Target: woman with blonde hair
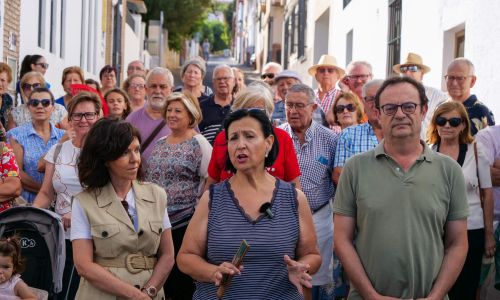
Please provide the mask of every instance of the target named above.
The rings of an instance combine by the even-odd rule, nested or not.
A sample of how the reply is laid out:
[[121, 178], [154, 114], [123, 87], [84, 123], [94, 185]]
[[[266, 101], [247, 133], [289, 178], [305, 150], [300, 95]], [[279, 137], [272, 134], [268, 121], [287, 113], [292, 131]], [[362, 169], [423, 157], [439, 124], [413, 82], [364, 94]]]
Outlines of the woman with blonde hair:
[[342, 130], [350, 126], [355, 125], [362, 123], [363, 115], [362, 107], [359, 99], [355, 93], [349, 92], [339, 92], [339, 93], [333, 105], [331, 110], [333, 115], [333, 124], [330, 124], [333, 131], [335, 126], [339, 132]]
[[428, 143], [433, 144], [432, 149], [450, 157], [461, 166], [466, 183], [469, 208], [469, 216], [467, 220], [468, 251], [465, 263], [458, 278], [448, 294], [451, 300], [458, 299], [474, 300], [479, 284], [483, 253], [487, 257], [492, 257], [495, 252], [495, 242], [493, 234], [493, 198], [489, 162], [482, 149], [481, 144], [477, 144], [471, 134], [471, 127], [467, 112], [462, 103], [455, 101], [447, 101], [436, 108], [428, 130]]

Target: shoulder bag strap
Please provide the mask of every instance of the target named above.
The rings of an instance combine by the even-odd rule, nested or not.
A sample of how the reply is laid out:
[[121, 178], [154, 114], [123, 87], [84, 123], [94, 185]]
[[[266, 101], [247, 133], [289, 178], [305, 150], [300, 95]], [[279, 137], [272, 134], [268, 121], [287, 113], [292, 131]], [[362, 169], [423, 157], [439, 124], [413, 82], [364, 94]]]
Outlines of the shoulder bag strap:
[[142, 142], [141, 149], [141, 153], [145, 152], [144, 151], [150, 144], [156, 136], [161, 130], [165, 126], [166, 122], [167, 121], [163, 120], [162, 121], [153, 131], [143, 143]]
[[478, 157], [477, 148], [477, 144], [475, 141], [473, 145], [474, 147], [474, 153], [476, 165], [476, 173], [478, 181], [479, 194], [480, 194], [481, 207], [483, 207], [484, 201], [484, 195], [481, 186], [480, 178], [479, 174], [478, 165]]

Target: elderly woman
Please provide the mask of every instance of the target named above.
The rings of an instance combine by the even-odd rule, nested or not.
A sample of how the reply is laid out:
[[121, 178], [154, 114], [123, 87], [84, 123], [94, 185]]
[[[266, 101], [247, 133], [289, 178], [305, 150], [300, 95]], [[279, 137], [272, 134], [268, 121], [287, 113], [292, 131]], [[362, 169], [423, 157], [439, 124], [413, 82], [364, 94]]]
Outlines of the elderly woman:
[[133, 74], [126, 79], [123, 85], [123, 88], [127, 93], [129, 97], [131, 106], [132, 112], [144, 107], [146, 94], [146, 88], [145, 90], [146, 85], [145, 76], [138, 74]]
[[[300, 189], [300, 179], [299, 181], [300, 171], [292, 140], [287, 132], [278, 128], [274, 128], [274, 132], [277, 138], [279, 145], [279, 151], [273, 165], [266, 169], [270, 174], [285, 181], [294, 183], [296, 187]], [[273, 94], [271, 90], [258, 84], [252, 84], [242, 91], [235, 100], [232, 107], [233, 111], [244, 108], [249, 109], [254, 108], [263, 110], [270, 119], [273, 113], [274, 107]], [[234, 175], [231, 170], [226, 169], [227, 153], [227, 139], [225, 131], [221, 131], [216, 137], [208, 171], [209, 176], [205, 188], [206, 190], [210, 185], [227, 179]]]
[[63, 70], [62, 79], [62, 84], [63, 88], [66, 93], [65, 95], [57, 99], [55, 102], [67, 108], [69, 102], [73, 96], [71, 92], [71, 84], [83, 84], [85, 81], [83, 72], [81, 68], [77, 66], [71, 66], [73, 67], [68, 67]]
[[338, 132], [350, 126], [359, 124], [362, 122], [363, 116], [362, 107], [359, 99], [355, 93], [349, 92], [340, 92], [335, 101], [331, 110], [333, 117], [333, 123], [329, 125], [333, 131]]
[[131, 104], [128, 96], [126, 92], [119, 88], [115, 88], [108, 91], [104, 97], [109, 109], [109, 117], [116, 118], [124, 120], [131, 112]]
[[[438, 106], [433, 115], [428, 132], [428, 140], [434, 150], [450, 157], [462, 167], [467, 186], [467, 195], [469, 206], [469, 216], [467, 220], [468, 250], [466, 260], [460, 275], [448, 294], [451, 300], [456, 299], [475, 299], [477, 289], [479, 285], [482, 258], [483, 254], [487, 257], [492, 257], [495, 252], [495, 242], [493, 234], [493, 198], [489, 164], [488, 160], [481, 148], [481, 144], [476, 144], [471, 134], [470, 123], [466, 109], [459, 101], [449, 101]], [[482, 198], [479, 193], [484, 194]]]
[[10, 96], [8, 92], [9, 86], [12, 81], [12, 72], [10, 67], [5, 63], [0, 63], [0, 126], [0, 131], [4, 131], [7, 127], [8, 129], [7, 120], [8, 113], [12, 108], [13, 104], [13, 100], [11, 96]]
[[[172, 235], [176, 255], [180, 247], [188, 224], [194, 212], [195, 207], [203, 189], [207, 175], [207, 167], [211, 157], [212, 147], [202, 134], [195, 130], [202, 116], [198, 101], [192, 96], [175, 92], [167, 98], [163, 115], [172, 133], [157, 141], [147, 162], [146, 180], [155, 183], [164, 188], [168, 196], [168, 211], [172, 226]], [[175, 299], [191, 298], [194, 291], [193, 280], [188, 276], [180, 272], [175, 265], [165, 285], [165, 291], [168, 297]]]
[[19, 175], [19, 169], [13, 152], [6, 143], [6, 137], [4, 132], [0, 132], [0, 178], [2, 179], [0, 182], [0, 212], [4, 211], [7, 209], [16, 205], [15, 198], [21, 194], [22, 190], [22, 186], [21, 181]]
[[203, 85], [203, 79], [206, 73], [205, 63], [199, 59], [195, 58], [188, 61], [182, 66], [181, 71], [181, 78], [183, 85], [175, 89], [176, 92], [187, 92], [191, 93], [194, 97], [198, 98], [199, 102], [205, 99], [209, 96], [213, 94], [212, 88]]
[[14, 152], [19, 167], [23, 191], [22, 196], [30, 205], [34, 200], [42, 185], [44, 174], [37, 170], [38, 162], [43, 155], [54, 145], [61, 139], [65, 131], [57, 128], [49, 122], [54, 109], [54, 98], [51, 92], [47, 88], [39, 87], [33, 90], [27, 103], [28, 109], [31, 115], [31, 122], [27, 124], [19, 126], [8, 131], [7, 135]]
[[[27, 103], [33, 90], [39, 87], [46, 87], [45, 81], [42, 75], [37, 72], [33, 71], [25, 74], [20, 81], [21, 93], [23, 100], [23, 104], [12, 109], [8, 117], [8, 130], [18, 126], [31, 123], [31, 113], [28, 107]], [[59, 104], [55, 103], [53, 112], [51, 113], [50, 122], [59, 128], [68, 129], [68, 124], [66, 119], [67, 115], [67, 112], [65, 108]]]
[[120, 120], [105, 118], [96, 123], [90, 131], [83, 147], [78, 165], [78, 173], [80, 181], [85, 190], [74, 198], [72, 210], [73, 214], [71, 231], [76, 270], [83, 277], [75, 299], [98, 299], [102, 300], [119, 299], [164, 299], [162, 286], [174, 263], [174, 253], [169, 219], [167, 211], [167, 196], [164, 190], [154, 184], [142, 182], [140, 146], [140, 134], [131, 124]]
[[101, 69], [99, 74], [99, 78], [101, 82], [101, 93], [104, 95], [110, 90], [117, 87], [117, 79], [116, 77], [117, 71], [115, 67], [110, 65], [106, 65]]
[[[266, 168], [272, 166], [278, 154], [278, 145], [269, 116], [259, 109], [241, 109], [231, 113], [225, 122], [224, 128], [227, 134], [228, 152], [228, 167], [235, 175], [228, 180], [210, 187], [210, 191], [205, 192], [188, 227], [177, 261], [181, 270], [195, 279], [197, 288], [192, 299], [216, 299], [217, 286], [221, 285], [224, 275], [233, 277], [229, 285], [223, 281], [225, 292], [224, 299], [302, 299], [303, 287], [311, 287], [311, 274], [315, 273], [320, 266], [321, 258], [316, 246], [316, 237], [311, 213], [304, 194], [291, 184], [278, 179], [267, 172]], [[251, 247], [243, 260], [244, 268], [235, 266], [231, 262], [242, 240], [246, 240]]]
[[78, 274], [74, 271], [72, 249], [70, 240], [71, 212], [71, 205], [73, 197], [83, 190], [82, 189], [78, 176], [77, 162], [87, 134], [95, 122], [100, 118], [101, 102], [97, 95], [89, 92], [81, 92], [74, 97], [69, 104], [68, 108], [69, 112], [69, 120], [74, 132], [71, 139], [61, 144], [57, 144], [51, 148], [45, 157], [46, 164], [45, 169], [45, 175], [42, 186], [34, 202], [34, 207], [49, 208], [55, 199], [55, 212], [61, 216], [64, 227], [66, 230], [66, 262], [63, 277], [63, 288], [61, 295], [68, 295], [69, 299], [73, 299], [78, 287], [79, 279]]

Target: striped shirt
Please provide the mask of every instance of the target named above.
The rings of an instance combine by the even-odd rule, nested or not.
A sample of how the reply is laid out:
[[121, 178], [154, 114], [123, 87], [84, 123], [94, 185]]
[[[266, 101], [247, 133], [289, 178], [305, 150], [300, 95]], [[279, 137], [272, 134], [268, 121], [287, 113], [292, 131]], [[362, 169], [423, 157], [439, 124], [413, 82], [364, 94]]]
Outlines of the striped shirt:
[[379, 143], [374, 131], [371, 125], [367, 122], [362, 124], [357, 125], [346, 128], [341, 132], [336, 149], [334, 167], [343, 167], [347, 159], [355, 155], [372, 149], [376, 147]]
[[226, 116], [230, 113], [231, 109], [231, 105], [227, 105], [223, 107], [215, 102], [215, 93], [208, 98], [200, 103], [200, 107], [202, 112], [203, 118], [201, 122], [198, 126], [199, 130], [212, 145], [214, 141], [217, 134], [221, 131], [223, 126], [223, 122]]
[[318, 210], [328, 203], [333, 197], [335, 189], [332, 179], [331, 179], [338, 135], [334, 133], [326, 127], [320, 125], [313, 120], [311, 125], [306, 131], [304, 144], [300, 144], [299, 138], [293, 131], [289, 123], [281, 125], [280, 128], [286, 131], [292, 138], [300, 169], [302, 174], [300, 178], [301, 187], [307, 198], [310, 207], [313, 212]]
[[[272, 219], [263, 215], [252, 221], [240, 205], [239, 201], [235, 197], [228, 180], [210, 187], [209, 211], [207, 229], [207, 243], [206, 258], [209, 263], [218, 265], [224, 262], [231, 262], [234, 255], [239, 248], [241, 242], [244, 238], [250, 247], [243, 261], [244, 269], [240, 275], [233, 277], [222, 299], [303, 299], [293, 284], [289, 281], [287, 268], [282, 258], [286, 254], [295, 260], [297, 244], [299, 240], [299, 221], [297, 196], [293, 185], [277, 179], [270, 208], [274, 215]], [[212, 282], [197, 282], [193, 299], [217, 299], [216, 292], [217, 288]]]
[[327, 91], [327, 92], [323, 97], [321, 100], [319, 97], [319, 89], [315, 89], [316, 100], [320, 108], [326, 113], [329, 111], [333, 104], [337, 95], [340, 90], [336, 88], [334, 88]]

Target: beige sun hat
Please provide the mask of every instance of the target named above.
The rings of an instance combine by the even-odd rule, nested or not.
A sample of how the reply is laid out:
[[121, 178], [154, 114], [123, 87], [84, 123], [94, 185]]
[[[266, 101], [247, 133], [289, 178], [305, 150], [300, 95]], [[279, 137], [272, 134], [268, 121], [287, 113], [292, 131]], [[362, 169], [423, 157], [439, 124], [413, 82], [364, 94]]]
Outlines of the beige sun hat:
[[314, 77], [316, 73], [317, 68], [322, 66], [329, 67], [333, 67], [337, 69], [340, 77], [343, 77], [345, 73], [344, 69], [343, 69], [338, 66], [336, 58], [334, 56], [325, 54], [321, 56], [317, 64], [312, 66], [308, 69], [308, 73], [312, 76]]
[[415, 65], [419, 66], [422, 70], [424, 74], [429, 72], [431, 69], [427, 66], [423, 64], [423, 61], [421, 56], [415, 53], [409, 52], [407, 56], [406, 61], [403, 63], [394, 65], [393, 67], [393, 71], [398, 74], [400, 74], [401, 73], [400, 68], [401, 66], [408, 65]]

